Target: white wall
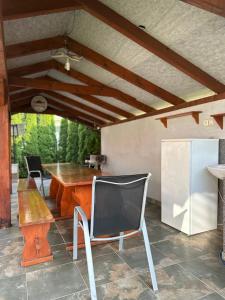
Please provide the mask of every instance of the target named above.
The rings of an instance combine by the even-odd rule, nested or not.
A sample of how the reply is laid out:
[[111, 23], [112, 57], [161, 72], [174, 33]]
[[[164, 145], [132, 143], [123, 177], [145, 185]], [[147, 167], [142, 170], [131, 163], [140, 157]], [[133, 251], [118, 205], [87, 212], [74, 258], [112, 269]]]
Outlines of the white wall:
[[196, 110], [204, 112], [200, 116], [200, 124], [198, 125], [195, 123], [191, 116], [168, 120], [168, 128], [166, 129], [159, 120], [155, 120], [158, 116], [150, 117], [122, 124], [106, 127], [102, 129], [102, 154], [107, 155], [108, 162], [103, 169], [113, 174], [125, 174], [143, 172], [150, 172], [153, 174], [149, 190], [149, 197], [160, 200], [160, 186], [161, 168], [160, 155], [161, 157], [160, 142], [162, 139], [175, 138], [225, 138], [225, 130], [221, 130], [215, 122], [212, 126], [205, 127], [203, 123], [207, 119], [213, 120], [210, 117], [211, 114], [221, 113], [225, 112], [225, 100], [201, 105], [185, 109], [170, 113], [170, 115], [187, 111]]

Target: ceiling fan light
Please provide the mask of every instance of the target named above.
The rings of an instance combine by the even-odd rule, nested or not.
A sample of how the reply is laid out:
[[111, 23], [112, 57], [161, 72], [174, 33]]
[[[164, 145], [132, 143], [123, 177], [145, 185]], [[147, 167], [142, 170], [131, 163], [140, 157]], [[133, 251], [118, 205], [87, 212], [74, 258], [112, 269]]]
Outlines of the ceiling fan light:
[[67, 58], [65, 64], [64, 68], [68, 71], [70, 71], [70, 62], [69, 58]]

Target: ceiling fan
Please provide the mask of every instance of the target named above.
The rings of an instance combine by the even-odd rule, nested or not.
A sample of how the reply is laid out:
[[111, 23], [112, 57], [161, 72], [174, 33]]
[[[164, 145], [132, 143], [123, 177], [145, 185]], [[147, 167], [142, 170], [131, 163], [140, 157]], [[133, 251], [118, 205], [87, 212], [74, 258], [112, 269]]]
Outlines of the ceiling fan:
[[57, 51], [50, 56], [53, 58], [63, 58], [65, 59], [65, 63], [64, 68], [68, 71], [70, 71], [71, 67], [71, 61], [75, 61], [78, 62], [84, 57], [74, 54], [68, 50], [67, 45], [66, 39], [65, 41], [65, 45], [63, 50]]

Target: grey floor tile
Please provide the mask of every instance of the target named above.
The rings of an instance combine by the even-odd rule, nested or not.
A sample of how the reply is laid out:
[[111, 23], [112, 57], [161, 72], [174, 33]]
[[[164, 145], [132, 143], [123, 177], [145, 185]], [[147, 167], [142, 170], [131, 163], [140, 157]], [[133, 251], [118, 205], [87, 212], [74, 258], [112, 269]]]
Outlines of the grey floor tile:
[[20, 275], [22, 276], [17, 276], [12, 278], [2, 279], [0, 281], [0, 299], [3, 300], [27, 300], [26, 280], [25, 275]]
[[16, 238], [10, 239], [6, 239], [0, 240], [0, 257], [3, 256], [19, 253], [17, 254], [20, 254], [22, 253], [23, 246], [24, 244], [23, 239], [22, 237], [18, 237]]
[[[137, 275], [136, 277], [124, 278], [119, 279], [121, 280], [114, 281], [110, 283], [98, 286], [97, 289], [97, 295], [99, 300], [150, 300], [157, 299], [151, 290], [146, 287], [146, 286]], [[88, 291], [85, 291], [80, 293], [79, 292], [79, 296], [80, 300], [91, 300], [90, 295]]]
[[223, 289], [225, 288], [225, 266], [220, 260], [219, 256], [210, 254], [211, 255], [206, 255], [180, 264], [184, 269], [189, 271], [199, 278], [205, 283], [214, 289], [218, 290]]
[[224, 298], [218, 294], [217, 293], [213, 293], [211, 294], [210, 294], [206, 296], [203, 296], [205, 297], [198, 299], [201, 300], [224, 300]]
[[53, 260], [51, 261], [35, 265], [28, 267], [26, 267], [26, 272], [31, 272], [36, 270], [48, 268], [60, 265], [67, 263], [72, 262], [72, 258], [69, 252], [69, 251], [66, 250], [66, 246], [65, 244], [61, 244], [61, 245], [52, 246], [53, 258]]
[[[159, 291], [157, 295], [157, 299], [164, 300], [195, 300], [214, 292], [210, 289], [203, 283], [189, 272], [185, 271], [178, 265], [173, 265], [163, 268], [157, 270], [157, 276]], [[152, 286], [149, 273], [140, 273], [141, 278], [145, 281], [146, 285], [150, 287]]]
[[[92, 256], [95, 257], [102, 256], [108, 254], [113, 254], [114, 252], [113, 248], [109, 245], [111, 244], [104, 244], [100, 245], [96, 245], [92, 247]], [[86, 253], [85, 248], [81, 248], [83, 249], [78, 249], [78, 259], [77, 261], [81, 260], [86, 259]], [[72, 255], [72, 250], [71, 253], [70, 251], [71, 255]]]
[[[138, 235], [140, 236], [130, 237], [124, 240], [124, 247], [125, 251], [127, 249], [135, 248], [136, 247], [143, 246], [144, 244], [143, 238], [142, 234]], [[115, 242], [114, 242], [110, 244], [111, 246], [114, 250], [114, 251], [118, 252], [119, 250], [119, 242], [117, 241]]]
[[60, 265], [55, 267], [42, 269], [37, 271], [26, 273], [27, 278], [28, 298], [30, 300], [44, 299], [49, 300], [59, 298], [68, 295], [72, 294], [85, 289], [86, 287], [82, 278], [79, 272], [74, 263], [67, 263], [69, 264]]
[[63, 228], [65, 229], [60, 229], [59, 231], [64, 241], [64, 242], [69, 243], [73, 242], [73, 228]]
[[193, 259], [194, 258], [203, 255], [207, 253], [207, 250], [201, 248], [199, 243], [193, 243], [186, 237], [179, 235], [178, 235], [174, 237], [174, 238], [160, 242], [154, 244], [155, 247], [162, 253], [166, 256], [169, 257], [175, 261], [179, 262]]
[[16, 255], [11, 255], [0, 257], [0, 279], [12, 277], [20, 275], [25, 273], [25, 268], [21, 267], [20, 265], [21, 259], [20, 255], [14, 254]]
[[164, 224], [156, 225], [158, 226], [152, 226], [151, 224], [147, 226], [150, 243], [153, 243], [165, 240], [169, 240], [176, 236], [177, 235], [181, 233], [177, 230]]
[[[94, 259], [94, 264], [95, 280], [97, 285], [98, 285], [110, 282], [121, 278], [125, 278], [134, 275], [134, 273], [130, 268], [118, 255], [114, 253], [115, 254], [108, 254], [103, 256], [99, 256], [95, 258]], [[87, 268], [86, 259], [79, 261], [76, 264], [78, 267], [81, 273], [87, 284], [87, 286], [89, 282], [88, 279], [88, 273]]]
[[[146, 271], [148, 270], [148, 265], [145, 247], [143, 246], [139, 246], [141, 247], [132, 248], [118, 253], [127, 264], [133, 269], [137, 272]], [[151, 245], [151, 249], [155, 268], [158, 268], [170, 265], [171, 265], [175, 262], [173, 260], [165, 256], [152, 246]]]
[[60, 232], [64, 230], [65, 229], [69, 228], [73, 228], [73, 219], [67, 219], [65, 220], [60, 220], [55, 222], [55, 223], [57, 227]]
[[22, 235], [18, 227], [14, 226], [6, 229], [0, 229], [0, 240], [3, 239], [5, 239], [21, 237]]
[[79, 295], [79, 293], [74, 293], [76, 294], [69, 295], [59, 298], [56, 299], [58, 300], [80, 300]]
[[50, 244], [50, 245], [54, 246], [53, 245], [63, 244], [64, 242], [64, 240], [63, 240], [61, 235], [59, 233], [57, 229], [53, 229], [49, 231], [48, 234], [48, 240]]

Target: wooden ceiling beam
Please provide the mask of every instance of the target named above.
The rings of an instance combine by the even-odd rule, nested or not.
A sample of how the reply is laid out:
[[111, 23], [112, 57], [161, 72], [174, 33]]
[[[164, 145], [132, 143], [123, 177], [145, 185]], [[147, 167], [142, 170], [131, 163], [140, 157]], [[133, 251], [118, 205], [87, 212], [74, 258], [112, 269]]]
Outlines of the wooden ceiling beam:
[[10, 101], [11, 103], [16, 102], [22, 99], [34, 96], [37, 94], [37, 90], [33, 89], [27, 91], [25, 91], [11, 95], [10, 97]]
[[44, 39], [21, 43], [9, 45], [5, 47], [6, 49], [6, 58], [9, 59], [24, 56], [52, 50], [57, 49], [63, 48], [65, 44], [65, 37], [61, 36], [55, 36], [57, 37], [53, 37]]
[[[91, 82], [86, 80], [89, 77], [77, 71], [71, 70], [70, 72], [64, 71], [64, 69], [63, 65], [54, 60], [50, 60], [48, 61], [47, 61], [22, 67], [12, 69], [8, 71], [8, 75], [15, 76], [18, 74], [18, 76], [22, 76], [36, 73], [42, 71], [52, 69], [62, 72], [69, 76], [71, 76], [75, 79], [75, 75], [79, 77], [78, 80], [88, 84]], [[93, 96], [77, 94], [77, 96], [78, 96], [91, 103], [101, 107], [112, 112], [125, 117], [128, 118], [133, 116], [134, 115], [130, 113], [113, 105], [109, 104], [106, 102], [100, 99]], [[12, 97], [17, 97], [15, 93]], [[93, 79], [92, 83], [95, 82]], [[97, 84], [98, 86], [97, 81], [96, 81], [96, 86]]]
[[3, 1], [3, 20], [11, 20], [30, 17], [48, 14], [52, 13], [56, 13], [73, 10], [80, 9], [81, 5], [76, 2], [77, 1], [71, 0], [62, 0], [58, 1], [52, 0], [38, 0], [40, 1], [34, 0], [7, 0]]
[[212, 102], [214, 102], [225, 99], [225, 92], [219, 94], [202, 98], [190, 101], [176, 106], [172, 106], [167, 108], [157, 110], [156, 112], [143, 114], [129, 119], [123, 120], [120, 121], [113, 124], [108, 124], [104, 126], [109, 126], [136, 120], [144, 118], [162, 114], [178, 110], [195, 106]]
[[10, 77], [9, 80], [9, 84], [10, 86], [14, 86], [26, 88], [34, 88], [44, 90], [48, 90], [53, 91], [58, 90], [72, 93], [83, 94], [89, 94], [105, 96], [112, 97], [117, 94], [117, 91], [114, 91], [110, 89], [104, 87], [94, 86], [89, 86], [76, 84], [72, 84], [59, 81], [52, 79], [29, 78], [17, 77]]
[[109, 88], [105, 86], [92, 86], [78, 85], [57, 81], [53, 79], [52, 80], [32, 78], [10, 77], [9, 80], [9, 85], [14, 86], [28, 88], [32, 88], [46, 90], [54, 91], [56, 90], [63, 91], [75, 94], [90, 95], [98, 95], [110, 97], [116, 97], [121, 94], [123, 101], [130, 105], [146, 112], [155, 111], [153, 109], [141, 102], [140, 102], [131, 96], [124, 96], [120, 91]]
[[[79, 111], [74, 108], [69, 108], [64, 104], [60, 103], [53, 99], [49, 98], [48, 99], [48, 105], [53, 105], [58, 108], [64, 110], [67, 114], [67, 116], [74, 116], [84, 118], [100, 126], [101, 125], [105, 124], [105, 122], [95, 117], [84, 113]], [[31, 100], [33, 98], [29, 97], [26, 97], [28, 98], [22, 99], [19, 101], [12, 103], [12, 111], [18, 110], [19, 108], [24, 106], [25, 107], [31, 110], [29, 111], [35, 113], [30, 106]]]
[[[70, 50], [82, 56], [88, 60], [108, 71], [123, 79], [140, 88], [174, 105], [180, 104], [186, 101], [169, 92], [163, 89], [151, 82], [131, 71], [107, 58], [93, 50], [72, 39], [67, 37], [67, 45]], [[65, 43], [65, 37], [53, 37], [51, 38], [11, 45], [6, 47], [7, 58], [11, 58], [19, 56], [32, 54], [58, 48], [56, 46], [59, 48], [63, 47]], [[135, 107], [144, 111], [149, 111], [149, 107], [144, 107], [141, 101]], [[83, 80], [87, 80], [83, 76], [79, 75]], [[54, 41], [55, 38], [58, 41]]]
[[71, 71], [66, 71], [64, 67], [60, 62], [54, 61], [53, 64], [53, 68], [58, 71], [63, 73], [64, 74], [82, 82], [88, 85], [97, 86], [111, 90], [114, 94], [114, 98], [115, 98], [129, 105], [131, 105], [146, 112], [151, 111], [154, 109], [138, 101], [133, 97], [117, 89], [109, 87], [110, 86], [105, 85], [98, 81], [74, 69], [69, 70]]
[[49, 61], [45, 61], [37, 63], [30, 65], [23, 66], [21, 67], [15, 68], [8, 70], [8, 76], [23, 76], [25, 75], [38, 73], [42, 72], [47, 71], [53, 68], [53, 60], [47, 60]]
[[105, 5], [101, 2], [97, 0], [77, 0], [77, 2], [81, 4], [83, 9], [92, 15], [113, 28], [130, 39], [160, 58], [203, 85], [216, 92], [216, 93], [220, 93], [225, 91], [225, 86], [220, 82], [183, 57], [144, 31], [110, 8]]
[[[74, 122], [78, 122], [92, 128], [94, 128], [94, 123], [90, 121], [86, 120], [85, 120], [74, 115], [71, 115], [71, 113], [67, 113], [66, 111], [50, 108], [47, 109], [47, 110], [39, 114], [46, 114], [57, 115], [61, 117], [66, 118]], [[31, 107], [27, 107], [28, 102], [19, 107], [13, 108], [12, 107], [11, 114], [22, 113], [35, 113], [32, 109]]]
[[199, 8], [207, 11], [218, 15], [224, 17], [225, 17], [225, 1], [223, 0], [179, 0], [181, 1], [188, 4], [195, 6]]
[[93, 116], [80, 111], [75, 109], [76, 108], [67, 108], [69, 107], [61, 103], [57, 102], [57, 100], [52, 99], [48, 98], [48, 104], [54, 105], [55, 106], [59, 108], [59, 109], [63, 109], [67, 114], [72, 116], [74, 115], [78, 117], [85, 118], [87, 120], [91, 121], [96, 124], [98, 125], [102, 125], [106, 123], [104, 121], [97, 118]]
[[90, 103], [101, 107], [112, 112], [124, 117], [129, 118], [134, 116], [133, 114], [122, 109], [116, 106], [110, 104], [98, 98], [91, 95], [87, 95], [75, 94], [79, 97]]
[[109, 59], [93, 50], [70, 38], [67, 38], [68, 47], [72, 51], [84, 57], [88, 60], [97, 65], [108, 71], [138, 87], [158, 97], [171, 104], [176, 105], [185, 102], [184, 100], [169, 92], [163, 89], [133, 72], [118, 64]]
[[[93, 108], [77, 101], [73, 99], [69, 98], [65, 96], [54, 92], [48, 91], [46, 94], [49, 96], [56, 98], [59, 100], [63, 101], [66, 104], [76, 107], [100, 117], [104, 119], [108, 120], [112, 122], [115, 122], [119, 120], [118, 118], [112, 116], [100, 111]], [[46, 98], [50, 99], [48, 97]], [[70, 108], [68, 107], [67, 107], [68, 109]]]

